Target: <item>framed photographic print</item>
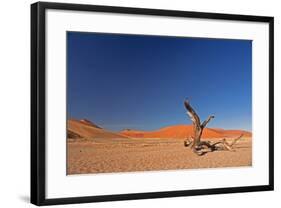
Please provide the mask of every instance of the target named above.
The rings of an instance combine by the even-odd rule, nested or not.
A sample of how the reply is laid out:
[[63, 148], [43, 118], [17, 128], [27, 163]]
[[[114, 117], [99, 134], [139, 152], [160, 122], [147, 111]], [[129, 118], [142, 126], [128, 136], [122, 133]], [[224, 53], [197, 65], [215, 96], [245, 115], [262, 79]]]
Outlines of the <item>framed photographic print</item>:
[[109, 201], [198, 195], [273, 190], [273, 17], [164, 10], [40, 2], [31, 5], [31, 203], [38, 205]]

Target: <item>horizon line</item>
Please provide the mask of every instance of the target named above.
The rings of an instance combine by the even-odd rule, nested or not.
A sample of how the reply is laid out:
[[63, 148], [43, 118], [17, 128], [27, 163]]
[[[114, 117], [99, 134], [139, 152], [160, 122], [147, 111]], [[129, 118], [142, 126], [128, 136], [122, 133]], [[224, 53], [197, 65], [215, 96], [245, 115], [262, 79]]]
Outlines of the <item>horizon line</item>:
[[[111, 128], [104, 128], [103, 125], [99, 126], [101, 125], [97, 124], [91, 120], [86, 118], [76, 119], [78, 118], [67, 118], [67, 121], [72, 120], [80, 122], [83, 120], [85, 120], [89, 122], [94, 125], [98, 126], [100, 128], [112, 131], [113, 132], [120, 132], [126, 130], [130, 130], [146, 132], [152, 132], [169, 127], [178, 126], [193, 126], [193, 124], [177, 124], [167, 125], [160, 127], [156, 129], [150, 130], [144, 130], [132, 128], [122, 128], [119, 130], [118, 131], [110, 129]], [[208, 129], [214, 130], [218, 129], [219, 130], [229, 130], [227, 131], [234, 130], [245, 131], [251, 133], [252, 133], [252, 130], [242, 129], [237, 128], [233, 128], [227, 129], [229, 128], [213, 127], [204, 127]]]

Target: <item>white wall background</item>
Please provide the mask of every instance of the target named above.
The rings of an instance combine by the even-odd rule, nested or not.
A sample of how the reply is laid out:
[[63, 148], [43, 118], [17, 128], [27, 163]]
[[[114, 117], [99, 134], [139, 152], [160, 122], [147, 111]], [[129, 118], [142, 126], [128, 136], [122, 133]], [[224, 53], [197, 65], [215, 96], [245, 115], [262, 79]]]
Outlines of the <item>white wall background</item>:
[[[34, 205], [29, 204], [30, 144], [30, 50], [30, 4], [35, 1], [12, 0], [14, 1], [2, 1], [0, 9], [0, 22], [1, 24], [0, 31], [0, 132], [0, 207], [31, 207]], [[264, 1], [250, 0], [230, 0], [232, 1], [218, 0], [151, 0], [134, 1], [126, 0], [85, 0], [81, 1], [77, 0], [70, 1], [60, 0], [60, 2], [65, 2], [122, 6], [155, 8], [166, 9], [196, 11], [226, 13], [246, 14], [253, 15], [266, 15], [275, 17], [275, 133], [275, 147], [281, 146], [281, 128], [277, 128], [281, 121], [281, 99], [281, 73], [278, 69], [281, 65], [279, 57], [281, 53], [280, 49], [281, 25], [280, 1], [268, 0]], [[110, 202], [94, 204], [71, 205], [61, 206], [59, 207], [88, 207], [90, 206], [104, 208], [125, 207], [192, 207], [225, 207], [229, 208], [246, 207], [258, 207], [273, 206], [281, 203], [278, 197], [281, 193], [281, 168], [279, 160], [281, 157], [281, 152], [275, 148], [275, 191], [270, 192], [245, 193], [205, 196], [187, 197], [160, 199], [140, 200], [119, 202]]]

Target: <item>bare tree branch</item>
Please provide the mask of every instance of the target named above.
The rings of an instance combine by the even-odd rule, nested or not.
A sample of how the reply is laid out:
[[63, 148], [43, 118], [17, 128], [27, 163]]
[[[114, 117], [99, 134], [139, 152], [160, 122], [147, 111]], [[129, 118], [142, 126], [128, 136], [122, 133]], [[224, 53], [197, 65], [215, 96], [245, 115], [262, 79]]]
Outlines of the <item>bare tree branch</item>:
[[243, 134], [241, 134], [241, 135], [233, 140], [232, 143], [229, 144], [231, 147], [239, 140], [243, 137]]
[[212, 115], [210, 116], [201, 124], [201, 128], [205, 128], [205, 127], [211, 120], [212, 119], [215, 117]]
[[235, 151], [233, 147], [236, 142], [243, 137], [243, 134], [233, 140], [231, 143], [227, 142], [225, 138], [219, 141], [212, 144], [210, 141], [201, 141], [201, 137], [204, 129], [207, 125], [214, 117], [213, 115], [209, 116], [201, 125], [200, 120], [200, 119], [198, 115], [195, 111], [191, 106], [188, 100], [185, 100], [184, 103], [185, 108], [187, 109], [187, 113], [193, 123], [194, 134], [183, 143], [186, 147], [190, 146], [194, 153], [195, 153], [199, 156], [201, 156], [209, 152], [217, 151], [218, 150], [222, 150]]
[[186, 110], [187, 108], [187, 113], [191, 119], [194, 124], [197, 125], [201, 123], [200, 120], [199, 116], [197, 114], [191, 106], [188, 100], [185, 100], [184, 103]]

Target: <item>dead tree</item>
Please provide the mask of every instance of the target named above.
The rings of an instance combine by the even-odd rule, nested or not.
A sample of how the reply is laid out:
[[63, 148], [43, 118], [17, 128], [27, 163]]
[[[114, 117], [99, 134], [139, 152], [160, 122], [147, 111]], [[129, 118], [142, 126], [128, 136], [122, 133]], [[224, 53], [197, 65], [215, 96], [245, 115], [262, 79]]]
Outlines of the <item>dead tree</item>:
[[243, 134], [238, 137], [231, 142], [231, 143], [227, 142], [225, 138], [220, 141], [213, 143], [209, 141], [201, 141], [202, 134], [204, 129], [207, 125], [214, 117], [213, 115], [209, 116], [202, 124], [199, 117], [195, 111], [191, 106], [188, 100], [185, 100], [184, 104], [186, 109], [187, 109], [187, 113], [193, 124], [193, 135], [184, 142], [185, 147], [186, 146], [191, 146], [191, 148], [197, 155], [201, 156], [209, 152], [212, 152], [218, 150], [223, 150], [234, 151], [233, 146], [240, 138], [242, 138]]

